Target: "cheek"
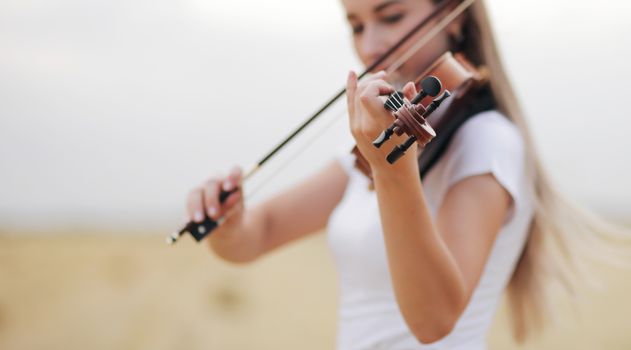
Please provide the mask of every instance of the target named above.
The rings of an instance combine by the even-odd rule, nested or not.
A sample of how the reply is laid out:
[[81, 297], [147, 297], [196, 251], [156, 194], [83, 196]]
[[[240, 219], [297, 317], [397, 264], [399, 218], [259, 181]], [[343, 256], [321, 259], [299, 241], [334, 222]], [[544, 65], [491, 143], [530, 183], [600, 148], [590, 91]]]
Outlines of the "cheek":
[[353, 47], [354, 51], [357, 56], [362, 62], [364, 61], [363, 56], [363, 54], [361, 50], [360, 42], [358, 38], [354, 36], [352, 42], [353, 40]]
[[354, 37], [353, 40], [353, 45], [354, 51], [357, 57], [365, 67], [366, 67], [373, 63], [373, 57], [367, 52], [365, 52], [365, 48], [363, 46], [360, 38], [358, 37]]

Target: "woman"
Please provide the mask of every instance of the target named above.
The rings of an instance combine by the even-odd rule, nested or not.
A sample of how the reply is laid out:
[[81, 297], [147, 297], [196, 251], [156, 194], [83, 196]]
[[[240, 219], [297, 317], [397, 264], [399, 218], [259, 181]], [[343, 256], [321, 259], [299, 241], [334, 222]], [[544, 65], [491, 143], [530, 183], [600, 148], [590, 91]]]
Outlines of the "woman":
[[[579, 237], [592, 237], [592, 227], [553, 192], [539, 166], [517, 102], [499, 60], [483, 3], [478, 0], [468, 11], [390, 76], [381, 71], [358, 83], [355, 73], [349, 73], [347, 85], [349, 123], [359, 150], [370, 164], [375, 190], [369, 189], [369, 180], [353, 166], [353, 155], [341, 157], [304, 182], [256, 207], [244, 209], [241, 192], [235, 192], [221, 205], [218, 200], [220, 190], [230, 191], [241, 183], [240, 169], [235, 169], [229, 176], [212, 178], [191, 192], [188, 199], [188, 212], [192, 220], [200, 223], [206, 214], [216, 220], [231, 210], [231, 215], [207, 240], [216, 254], [231, 262], [249, 262], [266, 253], [289, 242], [326, 228], [339, 272], [341, 289], [338, 334], [338, 349], [484, 349], [486, 334], [503, 291], [508, 286], [514, 313], [516, 335], [521, 339], [529, 326], [535, 325], [544, 297], [541, 280], [557, 276], [549, 267], [563, 269], [571, 265], [573, 249], [569, 249], [566, 261], [543, 262], [554, 255], [544, 254], [544, 232], [565, 246], [578, 242], [567, 237], [570, 232]], [[477, 65], [484, 65], [489, 69], [491, 109], [477, 113], [458, 129], [445, 152], [431, 170], [420, 181], [418, 163], [419, 150], [411, 149], [393, 166], [385, 161], [388, 149], [372, 147], [374, 138], [392, 122], [392, 115], [383, 108], [383, 97], [395, 91], [394, 85], [413, 79], [446, 50], [461, 51]], [[365, 65], [371, 64], [417, 23], [431, 12], [438, 1], [422, 0], [343, 0], [356, 52]], [[413, 84], [406, 84], [403, 90], [409, 100], [416, 94]]]

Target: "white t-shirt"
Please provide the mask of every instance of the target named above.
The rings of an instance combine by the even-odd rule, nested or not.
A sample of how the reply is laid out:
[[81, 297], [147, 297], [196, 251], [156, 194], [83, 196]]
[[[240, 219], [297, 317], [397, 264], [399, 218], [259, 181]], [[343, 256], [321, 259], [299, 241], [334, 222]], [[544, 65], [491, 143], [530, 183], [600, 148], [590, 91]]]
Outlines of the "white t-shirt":
[[502, 294], [507, 284], [526, 241], [529, 224], [533, 214], [532, 187], [527, 177], [524, 144], [520, 131], [506, 118], [497, 111], [485, 111], [465, 122], [457, 132], [445, 153], [423, 180], [423, 187], [429, 207], [434, 218], [445, 194], [452, 185], [466, 177], [483, 174], [492, 174], [512, 197], [513, 203], [508, 216], [496, 239], [480, 280], [467, 307], [450, 334], [439, 341], [428, 345], [421, 344], [409, 330], [399, 310], [392, 288], [378, 206], [376, 193], [368, 189], [368, 179], [353, 166], [354, 156], [350, 154], [342, 156], [339, 161], [348, 173], [349, 179], [343, 198], [329, 219], [327, 239], [333, 254], [338, 273], [340, 293], [337, 338], [337, 350], [382, 349], [394, 350], [427, 349], [458, 349], [477, 350], [486, 349], [486, 336]]

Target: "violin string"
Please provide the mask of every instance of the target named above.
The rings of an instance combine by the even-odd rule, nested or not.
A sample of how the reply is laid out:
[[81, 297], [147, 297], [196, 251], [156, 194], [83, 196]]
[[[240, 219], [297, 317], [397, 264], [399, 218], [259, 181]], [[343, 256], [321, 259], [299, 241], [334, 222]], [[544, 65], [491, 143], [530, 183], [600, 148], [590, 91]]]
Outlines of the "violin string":
[[399, 103], [398, 96], [398, 92], [396, 91], [389, 96], [392, 103], [397, 109], [397, 110], [400, 109], [403, 105]]
[[[386, 69], [386, 73], [390, 74], [400, 68], [408, 59], [422, 48], [448, 25], [459, 16], [468, 8], [472, 5], [475, 0], [465, 0], [446, 16], [442, 19], [425, 35], [409, 49], [405, 52], [394, 62]], [[402, 107], [397, 98], [392, 96], [396, 94], [395, 92], [390, 95], [392, 102], [398, 109]]]
[[398, 91], [395, 91], [389, 95], [389, 99], [392, 103], [397, 109], [397, 110], [403, 106], [403, 104], [400, 104], [398, 98]]

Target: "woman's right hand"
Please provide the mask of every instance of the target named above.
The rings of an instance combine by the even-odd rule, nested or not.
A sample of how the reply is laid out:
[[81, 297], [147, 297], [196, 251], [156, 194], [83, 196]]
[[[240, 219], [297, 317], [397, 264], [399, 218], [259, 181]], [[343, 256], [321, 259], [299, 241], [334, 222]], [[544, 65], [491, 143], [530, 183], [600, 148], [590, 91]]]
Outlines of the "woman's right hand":
[[[221, 226], [232, 225], [240, 220], [241, 214], [243, 207], [243, 199], [241, 187], [242, 175], [241, 168], [235, 167], [228, 176], [215, 176], [210, 178], [202, 184], [191, 191], [188, 196], [187, 205], [187, 212], [189, 221], [193, 221], [197, 223], [203, 222], [206, 216], [216, 221], [228, 213], [230, 213], [225, 222]], [[222, 204], [220, 201], [220, 196], [221, 192], [232, 192]]]

